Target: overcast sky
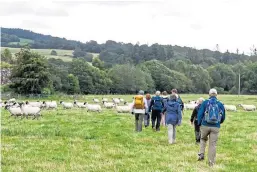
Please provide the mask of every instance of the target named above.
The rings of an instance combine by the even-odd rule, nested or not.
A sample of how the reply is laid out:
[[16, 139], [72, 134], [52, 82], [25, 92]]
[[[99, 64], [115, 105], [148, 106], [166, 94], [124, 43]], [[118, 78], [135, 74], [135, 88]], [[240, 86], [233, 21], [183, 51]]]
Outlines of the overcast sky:
[[208, 48], [214, 50], [216, 44], [219, 44], [220, 50], [224, 52], [227, 48], [230, 52], [235, 52], [237, 48], [242, 52], [248, 53], [253, 45], [257, 46], [257, 4], [256, 0], [179, 0], [155, 1], [89, 1], [85, 0], [75, 1], [69, 0], [65, 1], [33, 0], [29, 1], [13, 0], [0, 0], [0, 25], [3, 27], [11, 27], [27, 29], [37, 32], [54, 36], [63, 37], [84, 42], [91, 40], [95, 40], [100, 43], [111, 40], [128, 43], [136, 43], [137, 41], [141, 44], [146, 43], [150, 45], [153, 43], [177, 45], [194, 47], [198, 49]]

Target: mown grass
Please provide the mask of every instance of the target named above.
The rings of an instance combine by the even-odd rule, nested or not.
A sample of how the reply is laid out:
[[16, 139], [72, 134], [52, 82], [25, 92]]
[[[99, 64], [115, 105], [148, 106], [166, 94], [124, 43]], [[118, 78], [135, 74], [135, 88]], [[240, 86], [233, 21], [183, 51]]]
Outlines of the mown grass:
[[[101, 113], [87, 112], [81, 109], [64, 110], [61, 106], [56, 110], [42, 111], [43, 117], [39, 120], [31, 120], [8, 118], [9, 114], [6, 110], [2, 110], [1, 118], [2, 126], [1, 134], [2, 138], [2, 171], [63, 171], [103, 171], [257, 171], [257, 112], [245, 112], [241, 109], [237, 112], [227, 112], [227, 117], [225, 122], [221, 127], [217, 150], [217, 163], [215, 167], [209, 168], [206, 161], [202, 162], [196, 162], [199, 146], [195, 144], [193, 127], [188, 123], [192, 111], [185, 111], [184, 113], [182, 125], [177, 128], [177, 143], [174, 145], [169, 145], [167, 139], [167, 129], [163, 126], [160, 132], [153, 132], [151, 128], [144, 128], [141, 133], [134, 132], [134, 116], [130, 114], [118, 114], [113, 110], [105, 110]], [[257, 101], [256, 96], [228, 96], [218, 96], [225, 104], [237, 104], [241, 103], [257, 105]], [[184, 101], [195, 99], [203, 95], [181, 95]], [[90, 95], [83, 97], [77, 97], [81, 101], [92, 101], [93, 96], [100, 98], [103, 96], [97, 96]], [[113, 96], [125, 98], [128, 102], [132, 100], [132, 95], [128, 96]], [[68, 99], [65, 101], [72, 101], [72, 98]]]
[[[54, 49], [57, 53], [57, 56], [50, 55], [50, 54], [52, 50], [52, 49], [31, 49], [31, 51], [37, 52], [42, 55], [46, 56], [47, 58], [51, 58], [62, 59], [62, 60], [67, 62], [72, 61], [73, 57], [72, 58], [73, 54], [73, 50], [66, 50], [58, 49]], [[4, 49], [8, 48], [11, 52], [14, 56], [14, 54], [19, 52], [20, 50], [20, 48], [3, 47], [1, 47], [1, 51], [4, 51]], [[88, 53], [93, 55], [93, 57], [96, 57], [100, 54], [94, 53]]]

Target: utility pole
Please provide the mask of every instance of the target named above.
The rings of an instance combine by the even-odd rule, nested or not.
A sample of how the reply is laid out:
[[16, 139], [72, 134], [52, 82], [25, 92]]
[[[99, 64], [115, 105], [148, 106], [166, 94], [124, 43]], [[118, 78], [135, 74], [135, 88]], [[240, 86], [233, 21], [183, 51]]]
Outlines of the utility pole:
[[237, 79], [239, 79], [238, 92], [238, 97], [240, 94], [240, 79], [241, 81], [240, 74], [240, 69], [239, 72], [239, 78]]

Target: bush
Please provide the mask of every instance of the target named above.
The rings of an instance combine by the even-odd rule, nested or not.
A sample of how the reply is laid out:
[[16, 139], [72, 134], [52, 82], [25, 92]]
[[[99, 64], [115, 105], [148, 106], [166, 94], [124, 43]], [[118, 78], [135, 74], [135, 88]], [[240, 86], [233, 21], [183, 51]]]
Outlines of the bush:
[[51, 90], [48, 88], [44, 88], [42, 92], [42, 94], [49, 95], [51, 94]]
[[12, 92], [13, 91], [12, 87], [11, 89], [9, 84], [5, 84], [7, 85], [2, 85], [1, 88], [1, 93], [6, 92]]
[[57, 56], [57, 52], [54, 50], [52, 50], [50, 54], [51, 55]]

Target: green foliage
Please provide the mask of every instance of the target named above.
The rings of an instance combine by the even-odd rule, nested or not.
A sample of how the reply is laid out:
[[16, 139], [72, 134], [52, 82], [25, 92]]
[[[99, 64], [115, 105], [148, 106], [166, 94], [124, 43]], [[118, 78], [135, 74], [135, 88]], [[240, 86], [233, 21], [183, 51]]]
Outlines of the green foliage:
[[10, 64], [14, 63], [14, 60], [12, 56], [11, 51], [7, 48], [5, 49], [4, 50], [1, 54], [1, 61], [7, 62], [8, 63], [12, 63]]
[[[212, 87], [219, 87], [223, 93], [234, 93], [238, 88], [240, 73], [240, 84], [242, 94], [256, 93], [256, 73], [257, 51], [254, 45], [251, 49], [252, 56], [240, 54], [238, 48], [236, 53], [227, 52], [221, 54], [218, 43], [215, 51], [205, 49], [199, 50], [189, 47], [182, 47], [175, 45], [161, 45], [156, 43], [151, 45], [125, 43], [108, 40], [104, 44], [99, 44], [94, 40], [84, 43], [77, 41], [73, 41], [32, 32], [27, 30], [2, 28], [3, 39], [1, 40], [2, 46], [6, 46], [19, 47], [22, 42], [29, 41], [30, 47], [37, 48], [30, 51], [36, 51], [49, 58], [48, 62], [51, 82], [48, 82], [44, 88], [48, 88], [53, 92], [62, 92], [66, 93], [70, 92], [68, 75], [71, 74], [78, 78], [81, 93], [89, 94], [114, 93], [134, 93], [140, 86], [146, 90], [169, 90], [175, 87], [181, 92], [205, 93]], [[3, 62], [0, 67], [10, 68], [10, 64], [16, 63], [11, 54], [20, 49], [7, 49], [2, 52], [1, 57]], [[24, 80], [23, 82], [17, 81], [22, 85], [29, 82]], [[60, 58], [64, 60], [54, 60], [50, 58]], [[71, 62], [74, 57], [80, 60]], [[19, 44], [11, 44], [13, 43], [19, 40]], [[32, 77], [38, 77], [31, 73]], [[122, 68], [127, 69], [126, 73]], [[127, 66], [131, 67], [130, 71]]]
[[165, 66], [160, 62], [156, 60], [152, 60], [152, 61], [145, 62], [144, 64], [148, 69], [155, 83], [157, 91], [158, 90], [162, 90], [160, 91], [166, 90], [170, 90], [173, 88], [177, 88], [180, 92], [184, 92], [191, 91], [193, 87], [192, 86], [192, 81], [183, 74], [173, 70], [171, 70]]
[[221, 64], [214, 65], [216, 66], [210, 66], [212, 67], [208, 68], [209, 74], [213, 80], [212, 84], [210, 85], [213, 87], [220, 87], [226, 89], [224, 88], [228, 88], [229, 89], [224, 91], [227, 91], [232, 88], [235, 84], [236, 75], [230, 66], [223, 64], [219, 63]]
[[79, 81], [80, 87], [81, 92], [86, 94], [91, 93], [99, 94], [102, 93], [108, 93], [109, 91], [111, 81], [107, 76], [107, 74], [103, 71], [102, 71], [97, 68], [93, 67], [86, 62], [85, 60], [81, 59], [74, 59], [71, 64], [70, 67], [70, 72], [76, 76], [77, 76]]
[[1, 85], [1, 93], [8, 92], [12, 92], [13, 91], [11, 87], [10, 89], [10, 84], [4, 84], [6, 85]]
[[154, 82], [152, 79], [150, 74], [144, 72], [139, 68], [129, 64], [124, 64], [126, 65], [118, 65], [114, 66], [109, 72], [109, 75], [113, 83], [111, 87], [111, 92], [114, 93], [124, 93], [122, 94], [129, 93], [135, 93], [140, 90], [151, 91], [155, 90], [154, 89]]
[[78, 77], [74, 76], [73, 74], [69, 74], [68, 77], [68, 92], [66, 93], [71, 94], [75, 94], [80, 92], [79, 82]]
[[27, 48], [23, 48], [20, 52], [16, 54], [17, 62], [17, 64], [13, 67], [11, 79], [12, 80], [12, 84], [11, 86], [16, 92], [21, 93], [27, 94], [34, 93], [41, 93], [43, 88], [47, 86], [48, 86], [50, 80], [50, 76], [47, 65], [47, 61], [46, 58], [36, 53], [32, 52]]
[[57, 51], [56, 50], [52, 50], [50, 54], [51, 55], [57, 56]]
[[104, 68], [104, 62], [102, 61], [97, 57], [95, 57], [92, 62], [92, 65], [95, 67], [99, 68], [101, 70], [105, 69]]
[[87, 53], [81, 50], [82, 49], [78, 47], [77, 46], [73, 52], [73, 57], [77, 58], [78, 57], [82, 57], [86, 56]]
[[1, 64], [1, 69], [8, 68], [12, 68], [12, 65], [3, 61], [2, 60], [0, 66]]

